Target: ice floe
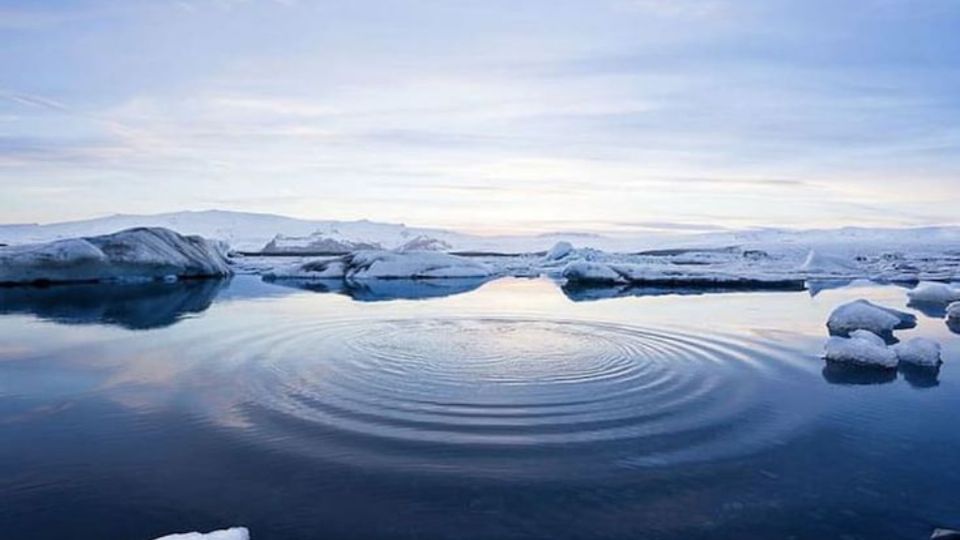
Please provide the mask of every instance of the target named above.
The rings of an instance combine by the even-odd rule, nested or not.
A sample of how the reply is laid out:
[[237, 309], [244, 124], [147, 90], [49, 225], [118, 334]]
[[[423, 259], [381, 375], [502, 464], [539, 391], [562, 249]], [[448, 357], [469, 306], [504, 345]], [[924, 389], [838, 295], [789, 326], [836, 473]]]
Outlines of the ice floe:
[[0, 248], [0, 283], [73, 282], [167, 279], [224, 276], [233, 272], [219, 244], [194, 236], [183, 236], [170, 230], [161, 228], [134, 228], [107, 235], [59, 240], [41, 244], [30, 244]]
[[574, 249], [573, 245], [565, 241], [559, 241], [545, 254], [544, 259], [548, 261], [556, 261], [567, 257], [573, 253]]
[[670, 263], [648, 263], [644, 264], [583, 261], [572, 261], [564, 269], [561, 274], [569, 283], [612, 284], [699, 286], [709, 287], [720, 286], [765, 289], [763, 288], [803, 290], [804, 286], [804, 279], [751, 272], [731, 273], [693, 265], [687, 267]]
[[941, 350], [940, 344], [932, 340], [918, 337], [902, 343], [896, 344], [893, 348], [900, 362], [917, 366], [932, 367], [936, 367], [942, 363]]
[[871, 332], [864, 330], [854, 330], [849, 337], [832, 336], [826, 343], [824, 354], [826, 360], [836, 362], [883, 368], [896, 368], [898, 364], [898, 358], [896, 352], [885, 344], [882, 338]]
[[910, 328], [916, 326], [916, 316], [908, 313], [876, 305], [866, 300], [861, 299], [838, 306], [831, 314], [826, 325], [831, 333], [842, 335], [858, 330], [866, 330], [879, 335], [890, 334], [893, 330]]
[[948, 304], [955, 302], [960, 301], [960, 288], [949, 285], [945, 283], [927, 282], [921, 282], [913, 289], [907, 292], [909, 298], [913, 303]]
[[473, 259], [444, 253], [419, 251], [399, 252], [377, 250], [373, 251], [358, 251], [342, 257], [311, 260], [284, 268], [279, 268], [267, 273], [267, 277], [275, 279], [291, 278], [296, 279], [325, 279], [342, 278], [348, 280], [379, 279], [423, 279], [488, 277], [494, 274], [494, 270], [485, 264]]

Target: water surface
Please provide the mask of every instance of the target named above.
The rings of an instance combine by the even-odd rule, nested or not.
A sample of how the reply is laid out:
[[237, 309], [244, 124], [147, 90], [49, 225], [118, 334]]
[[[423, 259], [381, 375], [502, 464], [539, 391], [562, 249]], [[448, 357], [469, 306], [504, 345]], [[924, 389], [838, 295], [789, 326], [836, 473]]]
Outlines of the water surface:
[[240, 276], [229, 282], [0, 289], [0, 529], [4, 538], [148, 539], [163, 533], [246, 525], [255, 540], [337, 538], [926, 538], [935, 526], [960, 526], [960, 431], [958, 427], [960, 340], [930, 308], [914, 307], [921, 325], [899, 336], [930, 336], [942, 341], [947, 363], [938, 371], [875, 372], [827, 367], [819, 357], [828, 313], [839, 303], [861, 297], [905, 309], [905, 289], [880, 285], [826, 286], [811, 292], [674, 291], [655, 289], [562, 289], [549, 280], [374, 282], [360, 288], [339, 283], [266, 283]]

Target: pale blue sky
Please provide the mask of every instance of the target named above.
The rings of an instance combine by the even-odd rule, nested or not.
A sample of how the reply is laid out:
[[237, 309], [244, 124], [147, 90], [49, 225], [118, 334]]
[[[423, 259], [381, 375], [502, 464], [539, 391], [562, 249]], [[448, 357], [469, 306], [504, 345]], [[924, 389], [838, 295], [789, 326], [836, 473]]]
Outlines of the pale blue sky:
[[43, 222], [111, 214], [215, 208], [270, 212], [311, 218], [383, 220], [484, 232], [537, 232], [557, 229], [625, 232], [662, 228], [700, 230], [749, 226], [921, 225], [960, 222], [960, 0], [445, 0], [162, 0], [142, 1], [59, 0], [0, 2], [0, 222]]

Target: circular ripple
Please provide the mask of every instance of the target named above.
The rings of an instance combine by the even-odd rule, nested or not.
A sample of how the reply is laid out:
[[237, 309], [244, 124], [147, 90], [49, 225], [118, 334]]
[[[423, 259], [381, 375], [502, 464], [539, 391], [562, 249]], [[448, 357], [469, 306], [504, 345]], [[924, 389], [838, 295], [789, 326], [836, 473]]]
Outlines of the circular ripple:
[[801, 396], [791, 389], [790, 363], [772, 361], [772, 350], [758, 343], [599, 323], [510, 319], [407, 319], [301, 324], [246, 337], [242, 349], [242, 401], [236, 411], [257, 441], [274, 444], [279, 450], [304, 452], [314, 457], [368, 467], [378, 465], [470, 474], [550, 475], [557, 472], [594, 475], [620, 469], [716, 459], [754, 451], [781, 442], [803, 419], [797, 413]]

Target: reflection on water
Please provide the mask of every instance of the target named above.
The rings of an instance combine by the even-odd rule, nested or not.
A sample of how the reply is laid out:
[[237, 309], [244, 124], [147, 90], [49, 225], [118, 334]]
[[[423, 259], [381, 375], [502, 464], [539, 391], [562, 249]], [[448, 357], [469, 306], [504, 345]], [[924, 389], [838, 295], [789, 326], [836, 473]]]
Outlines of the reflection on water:
[[232, 281], [0, 290], [0, 537], [40, 539], [150, 538], [171, 531], [248, 525], [257, 540], [336, 538], [657, 538], [925, 538], [935, 526], [956, 526], [960, 517], [955, 495], [960, 476], [957, 465], [960, 340], [940, 320], [921, 315], [917, 328], [897, 335], [933, 337], [943, 344], [945, 363], [939, 370], [872, 371], [822, 363], [827, 314], [838, 304], [862, 297], [893, 308], [907, 303], [902, 288], [867, 285], [822, 289], [813, 297], [805, 291], [759, 293], [564, 288], [548, 280], [381, 281], [360, 287], [339, 281], [267, 283], [241, 275]]
[[66, 285], [47, 287], [12, 287], [0, 288], [0, 314], [30, 314], [42, 319], [65, 324], [103, 324], [116, 325], [130, 329], [143, 329], [160, 328], [174, 324], [187, 315], [199, 313], [207, 310], [226, 282], [221, 280], [194, 280], [174, 283], [152, 282], [146, 283]]
[[867, 366], [860, 366], [827, 361], [822, 371], [823, 379], [832, 384], [845, 385], [873, 385], [891, 383], [897, 380], [899, 375], [913, 388], [921, 389], [939, 386], [940, 367], [919, 366], [908, 364], [902, 364], [896, 369], [886, 369]]
[[868, 366], [853, 365], [846, 363], [826, 361], [822, 371], [823, 379], [832, 384], [845, 385], [873, 385], [890, 383], [897, 380], [897, 371], [893, 369], [885, 369]]
[[734, 286], [726, 286], [722, 285], [712, 286], [701, 285], [697, 286], [645, 286], [623, 285], [602, 285], [567, 283], [562, 286], [563, 293], [570, 299], [577, 302], [632, 297], [667, 296], [683, 296], [732, 293], [757, 292], [795, 292], [805, 290], [802, 286], [793, 284], [775, 285], [764, 287], [756, 285]]
[[475, 290], [488, 281], [484, 278], [460, 278], [458, 279], [432, 279], [410, 280], [401, 279], [379, 280], [345, 281], [341, 279], [319, 280], [280, 279], [270, 282], [277, 285], [322, 293], [333, 293], [345, 295], [357, 301], [368, 302], [399, 300], [409, 300], [439, 298], [466, 293]]
[[922, 313], [928, 317], [942, 319], [946, 318], [947, 312], [947, 304], [943, 303], [920, 302], [911, 300], [907, 305], [911, 308]]

